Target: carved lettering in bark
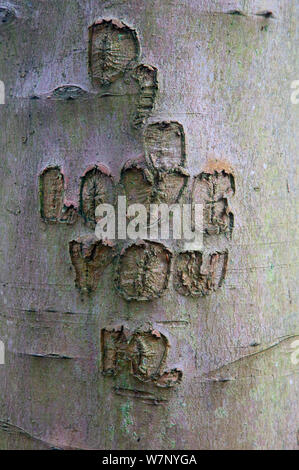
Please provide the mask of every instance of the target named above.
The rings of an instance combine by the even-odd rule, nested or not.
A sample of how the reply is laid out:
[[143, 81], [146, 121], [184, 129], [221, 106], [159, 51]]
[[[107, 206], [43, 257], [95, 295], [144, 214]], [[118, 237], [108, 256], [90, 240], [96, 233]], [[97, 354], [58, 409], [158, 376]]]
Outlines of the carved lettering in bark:
[[189, 176], [187, 172], [183, 168], [179, 168], [172, 171], [167, 172], [161, 171], [156, 173], [156, 190], [153, 196], [153, 203], [159, 203], [174, 204], [179, 202], [184, 191], [188, 183]]
[[94, 83], [100, 86], [109, 85], [122, 76], [132, 65], [138, 58], [139, 52], [139, 45], [135, 31], [120, 21], [113, 19], [108, 20], [102, 19], [93, 24], [89, 30], [89, 62], [90, 70]]
[[154, 179], [153, 175], [148, 168], [145, 160], [142, 156], [138, 159], [134, 160], [129, 160], [124, 166], [121, 172], [121, 183], [124, 189], [127, 200], [128, 205], [137, 203], [142, 204], [148, 209], [151, 201], [153, 189]]
[[161, 296], [167, 288], [170, 271], [171, 252], [161, 244], [154, 242], [140, 241], [124, 250], [121, 255], [118, 264], [116, 280], [116, 286], [119, 293], [127, 300], [150, 300]]
[[197, 251], [186, 251], [178, 255], [175, 261], [174, 276], [174, 288], [181, 294], [187, 296], [202, 296], [210, 294], [218, 289], [222, 284], [225, 278], [227, 266], [228, 258], [227, 252], [221, 253], [216, 252], [208, 256], [208, 259], [205, 267], [203, 267], [203, 256], [201, 252]]
[[152, 66], [142, 64], [137, 67], [134, 71], [133, 77], [134, 77], [138, 84], [139, 89], [139, 93], [137, 105], [137, 109], [135, 114], [133, 123], [136, 128], [143, 126], [146, 120], [150, 115], [154, 105], [157, 92], [158, 88], [157, 73], [157, 69]]
[[103, 329], [101, 333], [102, 361], [102, 370], [104, 375], [116, 376], [125, 370], [140, 381], [145, 382], [150, 382], [159, 387], [171, 387], [179, 383], [182, 378], [182, 372], [176, 368], [169, 371], [163, 371], [166, 363], [169, 345], [168, 339], [163, 334], [156, 330], [142, 331], [138, 330], [133, 333], [122, 327], [111, 329]]
[[146, 158], [155, 175], [155, 180], [156, 184], [155, 191], [153, 195], [153, 202], [158, 203], [162, 203], [173, 204], [179, 202], [181, 196], [184, 190], [187, 185], [189, 176], [184, 167], [186, 163], [185, 146], [185, 138], [183, 128], [178, 122], [158, 122], [148, 126], [145, 131], [144, 136], [144, 141]]
[[83, 292], [89, 293], [93, 291], [97, 288], [100, 278], [105, 269], [112, 261], [115, 254], [114, 248], [111, 243], [98, 240], [93, 234], [89, 236], [81, 237], [76, 240], [71, 241], [69, 244], [70, 257], [76, 273], [75, 285]]
[[185, 166], [186, 159], [185, 150], [185, 140], [184, 131], [182, 125], [176, 122], [158, 122], [147, 126], [144, 135], [144, 140], [146, 156], [152, 166], [158, 170], [173, 170], [173, 169]]
[[86, 171], [81, 179], [80, 196], [80, 213], [83, 217], [86, 224], [92, 228], [94, 228], [97, 222], [95, 214], [95, 211], [98, 205], [105, 203], [113, 204], [114, 198], [114, 187], [113, 180], [107, 169], [104, 167], [94, 166]]
[[234, 218], [232, 213], [229, 208], [228, 198], [234, 194], [235, 190], [234, 176], [225, 170], [217, 170], [209, 172], [204, 172], [195, 178], [193, 183], [192, 198], [194, 204], [203, 204], [203, 214], [204, 230], [207, 235], [215, 235], [223, 233], [231, 235], [234, 223]]
[[123, 185], [128, 204], [132, 204], [139, 203], [144, 205], [148, 211], [150, 203], [162, 203], [173, 204], [179, 201], [182, 194], [188, 182], [189, 175], [186, 170], [182, 168], [178, 168], [171, 171], [155, 171], [152, 167], [148, 167], [145, 159], [142, 157], [139, 159], [133, 160], [129, 160], [124, 166], [121, 173], [121, 183]]
[[73, 204], [68, 204], [64, 202], [64, 176], [59, 167], [47, 167], [41, 174], [39, 178], [40, 204], [40, 211], [42, 219], [46, 222], [59, 223], [66, 223], [71, 224], [76, 220], [77, 212]]

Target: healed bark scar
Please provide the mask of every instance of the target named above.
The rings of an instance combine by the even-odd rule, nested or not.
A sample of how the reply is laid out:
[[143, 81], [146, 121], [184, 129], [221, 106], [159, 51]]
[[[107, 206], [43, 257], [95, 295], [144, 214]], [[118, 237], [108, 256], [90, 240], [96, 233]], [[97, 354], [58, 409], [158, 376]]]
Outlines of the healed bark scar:
[[0, 8], [0, 27], [3, 25], [7, 25], [17, 20], [17, 16], [15, 11], [13, 8], [3, 5], [1, 5]]

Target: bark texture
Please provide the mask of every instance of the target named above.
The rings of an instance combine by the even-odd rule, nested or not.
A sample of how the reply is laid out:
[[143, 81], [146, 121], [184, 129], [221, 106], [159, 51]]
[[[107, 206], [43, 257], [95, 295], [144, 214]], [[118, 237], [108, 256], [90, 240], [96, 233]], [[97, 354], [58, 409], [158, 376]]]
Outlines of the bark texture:
[[[298, 36], [299, 6], [297, 0], [142, 0], [116, 1], [75, 0], [15, 1], [0, 3], [0, 78], [6, 85], [6, 104], [0, 106], [1, 170], [0, 256], [1, 276], [0, 338], [5, 342], [5, 365], [0, 365], [0, 449], [261, 449], [298, 449], [299, 421], [298, 396], [298, 364], [291, 360], [294, 342], [299, 339], [298, 314], [298, 222], [297, 218], [298, 158], [298, 106], [291, 104], [291, 81], [298, 79]], [[195, 285], [180, 272], [190, 265], [183, 256], [177, 268], [178, 289], [172, 279], [160, 298], [171, 257], [162, 252], [166, 275], [158, 270], [155, 259], [147, 259], [148, 246], [127, 250], [125, 270], [143, 272], [149, 264], [161, 277], [140, 280], [139, 294], [152, 300], [133, 300], [120, 296], [112, 281], [121, 258], [115, 257], [102, 274], [96, 259], [110, 258], [109, 246], [100, 247], [90, 241], [94, 225], [93, 207], [107, 196], [105, 190], [113, 182], [115, 194], [121, 191], [121, 171], [129, 160], [137, 160], [143, 153], [150, 169], [134, 193], [134, 171], [148, 171], [136, 163], [127, 175], [127, 192], [146, 201], [155, 180], [160, 201], [170, 192], [175, 199], [187, 177], [186, 199], [193, 191], [209, 191], [198, 183], [223, 177], [234, 182], [233, 192], [212, 192], [213, 215], [208, 214], [204, 249], [209, 256], [221, 252], [227, 266], [225, 282], [211, 280], [197, 270], [196, 257], [189, 255], [196, 277]], [[161, 156], [151, 139], [161, 131], [160, 122], [169, 129], [169, 146]], [[40, 205], [41, 191], [48, 196], [43, 211]], [[198, 293], [209, 291], [209, 295], [180, 295], [186, 291]], [[168, 169], [172, 155], [177, 167]], [[140, 251], [142, 264], [133, 257]], [[82, 278], [75, 270], [87, 269]], [[100, 282], [94, 287], [94, 276], [100, 276]], [[143, 124], [155, 124], [144, 131]], [[218, 261], [218, 254], [206, 259]], [[89, 196], [80, 202], [83, 193]], [[52, 189], [45, 187], [50, 180]]]

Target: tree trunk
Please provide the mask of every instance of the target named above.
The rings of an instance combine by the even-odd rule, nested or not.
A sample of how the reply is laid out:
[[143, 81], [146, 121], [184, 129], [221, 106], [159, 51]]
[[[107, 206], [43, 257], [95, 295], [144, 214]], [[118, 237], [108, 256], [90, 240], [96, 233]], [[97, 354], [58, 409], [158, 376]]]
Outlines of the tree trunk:
[[[298, 297], [296, 167], [298, 151], [298, 105], [291, 103], [291, 83], [298, 78], [298, 5], [297, 1], [227, 0], [140, 0], [120, 1], [70, 0], [41, 2], [17, 0], [0, 8], [0, 78], [6, 87], [6, 104], [1, 106], [1, 311], [0, 336], [5, 346], [5, 365], [0, 365], [0, 449], [8, 449], [278, 449], [298, 448]], [[123, 243], [106, 244], [93, 238], [95, 204], [125, 191], [135, 200], [153, 198], [152, 184], [163, 198], [177, 200], [176, 190], [184, 187], [183, 200], [212, 201], [212, 219], [207, 211], [203, 253], [194, 254], [181, 243], [135, 245], [118, 255]], [[216, 188], [210, 200], [202, 196], [207, 184]], [[138, 289], [130, 277], [135, 269], [141, 280]]]

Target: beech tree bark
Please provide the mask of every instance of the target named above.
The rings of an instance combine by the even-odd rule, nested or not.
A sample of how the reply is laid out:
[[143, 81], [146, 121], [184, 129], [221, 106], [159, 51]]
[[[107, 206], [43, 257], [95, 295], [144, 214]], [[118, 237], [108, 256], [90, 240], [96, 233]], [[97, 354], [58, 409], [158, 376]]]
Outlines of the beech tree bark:
[[[298, 232], [297, 207], [298, 105], [291, 103], [291, 83], [298, 78], [298, 1], [285, 0], [137, 0], [121, 1], [72, 0], [16, 1], [0, 3], [0, 78], [6, 86], [6, 104], [0, 106], [1, 126], [1, 280], [0, 339], [5, 343], [5, 365], [0, 365], [0, 449], [297, 449], [299, 440], [298, 377]], [[118, 188], [122, 167], [143, 155], [151, 141], [144, 142], [147, 126], [159, 122], [177, 123], [176, 134], [184, 136], [187, 176], [178, 169], [177, 177], [187, 178], [186, 201], [192, 190], [193, 178], [201, 174], [230, 175], [235, 185], [228, 199], [233, 221], [232, 236], [212, 234], [205, 236], [205, 251], [211, 253], [228, 252], [226, 278], [220, 287], [199, 293], [184, 285], [176, 289], [174, 267], [167, 274], [169, 255], [156, 245], [151, 253], [164, 262], [166, 290], [161, 297], [158, 284], [140, 286], [140, 300], [120, 296], [113, 282], [117, 261], [106, 257], [106, 247], [93, 245], [94, 221], [89, 209], [97, 198], [97, 168], [107, 188], [111, 177]], [[146, 380], [146, 367], [161, 353], [164, 367]], [[47, 176], [56, 186], [52, 190], [43, 189], [45, 169], [51, 169]], [[146, 364], [134, 363], [138, 349]], [[99, 256], [99, 264], [90, 265], [92, 256]], [[182, 259], [182, 271], [192, 262]], [[115, 354], [120, 368], [114, 375]], [[96, 22], [95, 39], [90, 28]], [[118, 63], [113, 55], [119, 46]], [[165, 245], [175, 257], [175, 248]], [[153, 272], [162, 274], [153, 262]], [[115, 340], [120, 349], [115, 353]]]

